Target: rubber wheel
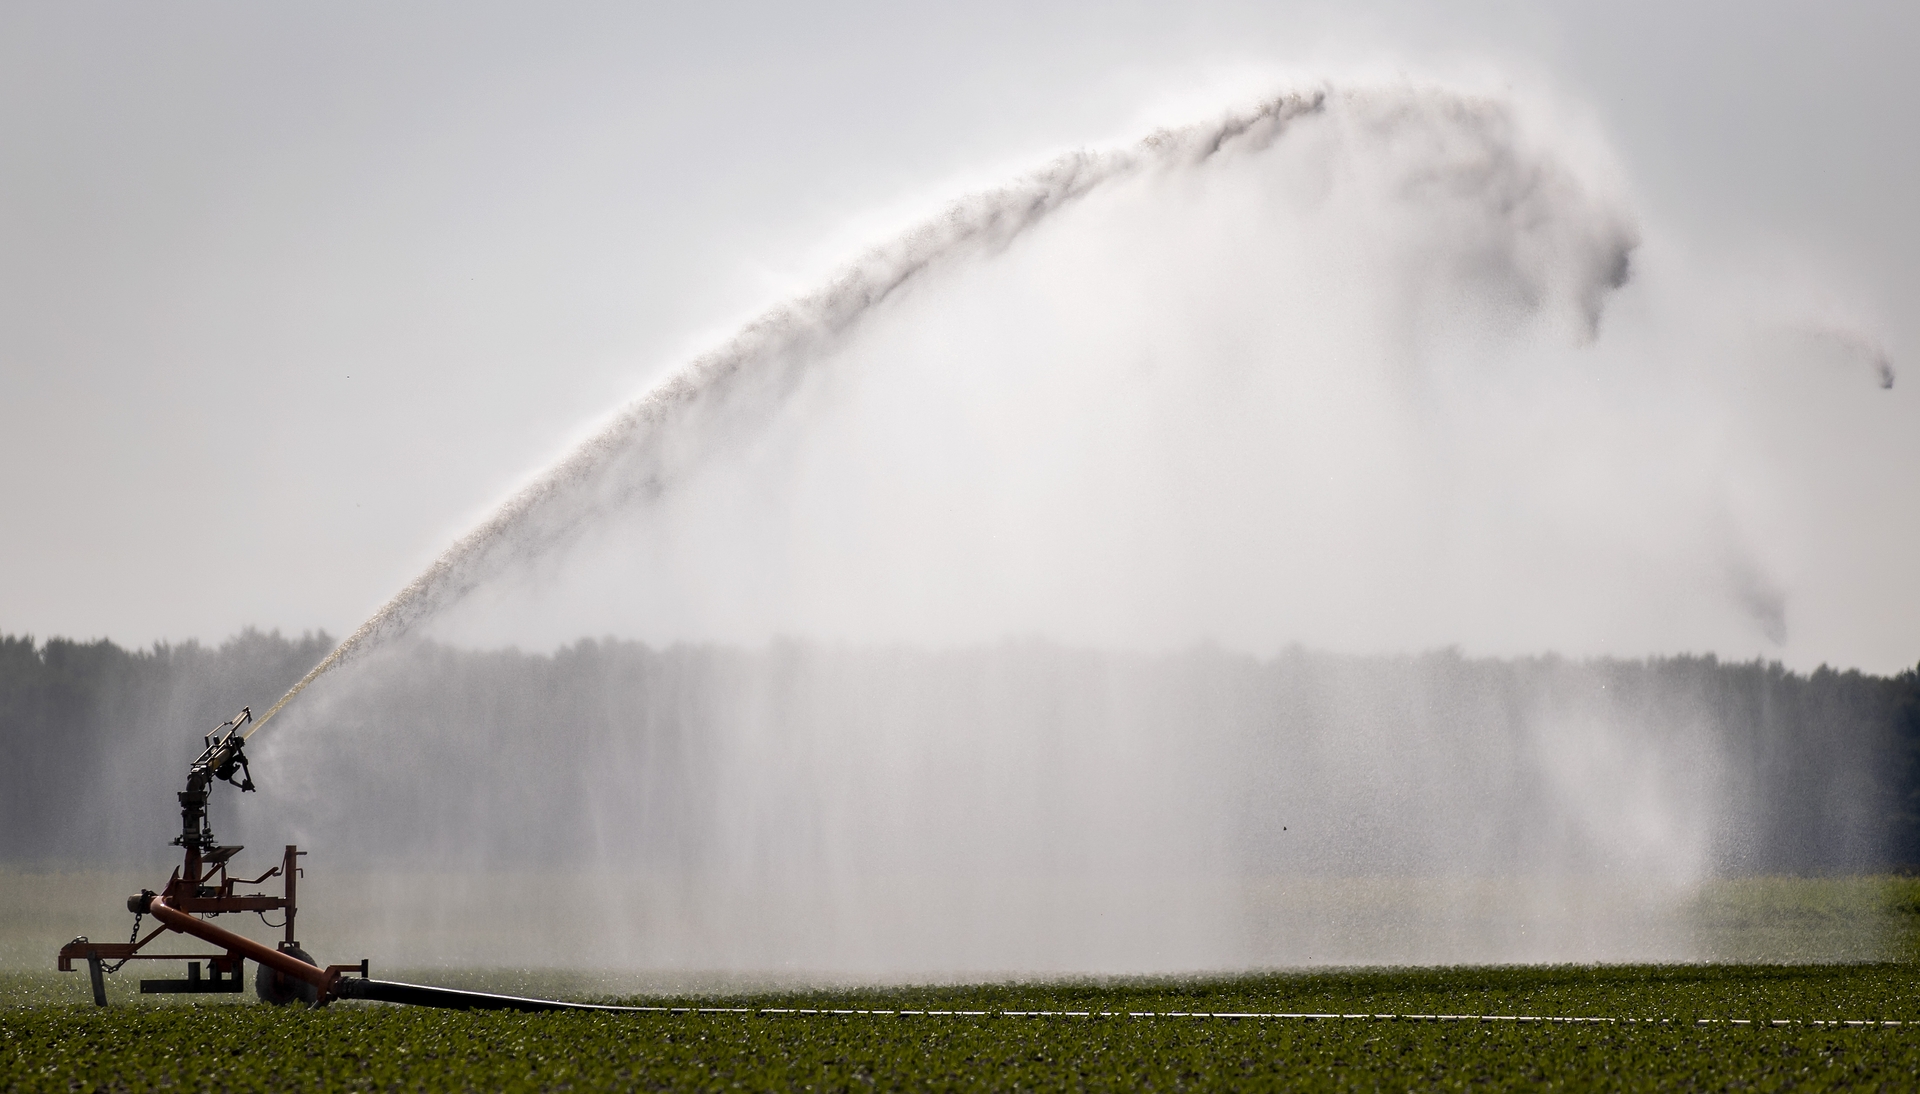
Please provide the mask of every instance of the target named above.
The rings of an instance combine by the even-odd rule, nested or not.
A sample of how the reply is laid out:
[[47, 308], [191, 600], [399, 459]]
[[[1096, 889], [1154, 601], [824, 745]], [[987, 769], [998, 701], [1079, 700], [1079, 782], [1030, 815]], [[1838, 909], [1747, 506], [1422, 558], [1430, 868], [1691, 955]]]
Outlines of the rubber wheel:
[[[311, 1006], [318, 1000], [318, 988], [309, 982], [284, 975], [264, 964], [256, 964], [255, 988], [258, 996], [264, 1002], [278, 1006], [301, 1003]], [[293, 947], [281, 951], [310, 964], [317, 964], [312, 957], [299, 947]]]

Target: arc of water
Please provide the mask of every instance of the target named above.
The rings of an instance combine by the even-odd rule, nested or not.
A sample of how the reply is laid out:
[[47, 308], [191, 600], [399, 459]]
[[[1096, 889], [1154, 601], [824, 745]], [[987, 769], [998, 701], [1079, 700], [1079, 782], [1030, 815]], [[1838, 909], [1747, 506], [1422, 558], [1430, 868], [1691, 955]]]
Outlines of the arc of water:
[[1273, 141], [1293, 120], [1325, 110], [1330, 92], [1318, 89], [1284, 94], [1213, 122], [1153, 133], [1130, 148], [1070, 152], [1008, 186], [963, 197], [893, 241], [870, 250], [824, 286], [766, 311], [719, 348], [694, 360], [629, 405], [612, 422], [513, 495], [479, 526], [460, 538], [300, 679], [247, 730], [247, 738], [257, 733], [311, 683], [371, 644], [399, 635], [421, 617], [474, 589], [504, 558], [533, 556], [571, 539], [598, 504], [662, 488], [658, 475], [644, 475], [609, 492], [603, 480], [635, 447], [757, 371], [799, 371], [906, 286], [967, 256], [996, 251], [1104, 184], [1152, 165], [1194, 166], [1238, 145], [1257, 151]]

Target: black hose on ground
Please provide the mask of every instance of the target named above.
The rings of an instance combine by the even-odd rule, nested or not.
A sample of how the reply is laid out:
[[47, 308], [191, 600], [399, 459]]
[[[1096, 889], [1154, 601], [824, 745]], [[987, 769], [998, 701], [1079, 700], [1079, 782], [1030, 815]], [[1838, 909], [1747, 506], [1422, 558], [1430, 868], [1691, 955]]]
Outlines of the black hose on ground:
[[639, 1012], [655, 1009], [545, 1000], [342, 976], [335, 984], [333, 993], [337, 998], [369, 1000], [408, 1005], [470, 1010], [508, 1010], [529, 1012], [556, 1011]]

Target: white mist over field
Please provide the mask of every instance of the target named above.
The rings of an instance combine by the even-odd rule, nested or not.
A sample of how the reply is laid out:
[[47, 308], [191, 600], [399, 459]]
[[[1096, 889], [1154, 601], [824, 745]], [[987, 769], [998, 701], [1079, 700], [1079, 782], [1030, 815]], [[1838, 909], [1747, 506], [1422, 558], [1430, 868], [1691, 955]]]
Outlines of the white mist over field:
[[[491, 525], [413, 603], [437, 615], [432, 632], [468, 643], [549, 645], [596, 633], [674, 640], [758, 641], [779, 634], [935, 644], [1031, 633], [1106, 646], [1169, 648], [1204, 640], [1267, 653], [1293, 642], [1359, 652], [1457, 645], [1477, 653], [1637, 653], [1698, 650], [1799, 659], [1843, 641], [1825, 619], [1817, 512], [1837, 479], [1885, 482], [1898, 425], [1881, 382], [1893, 367], [1869, 335], [1836, 326], [1814, 304], [1709, 281], [1642, 228], [1602, 151], [1528, 103], [1409, 87], [1304, 93], [1115, 153], [1080, 153], [1004, 190], [968, 199], [864, 260], [828, 290], [777, 311], [633, 410]], [[1829, 451], [1836, 419], [1853, 421], [1844, 451]]]
[[[594, 882], [585, 929], [632, 965], [852, 975], [1165, 970], [1321, 961], [1554, 960], [1692, 956], [1667, 917], [1738, 839], [1737, 788], [1702, 709], [1614, 702], [1604, 672], [1567, 665], [1495, 694], [1441, 658], [1382, 674], [1283, 651], [1610, 655], [1716, 650], [1782, 657], [1839, 641], [1820, 536], [1835, 506], [1866, 506], [1903, 442], [1887, 403], [1897, 361], [1818, 295], [1718, 275], [1638, 221], [1623, 173], [1581, 125], [1517, 95], [1395, 84], [1306, 87], [1108, 151], [1084, 151], [957, 203], [763, 318], [626, 410], [408, 587], [258, 742], [263, 761], [306, 781], [272, 791], [325, 842], [329, 810], [382, 807], [323, 777], [334, 755], [373, 753], [430, 651], [398, 638], [549, 648], [587, 633], [701, 646], [663, 655], [656, 675], [606, 685], [611, 734], [544, 722], [538, 702], [464, 716], [524, 721], [596, 819], [567, 859]], [[492, 801], [439, 862], [485, 869], [521, 802], [441, 713], [413, 793], [436, 810]], [[574, 951], [532, 929], [486, 955], [572, 961]], [[409, 898], [431, 919], [477, 896], [449, 879]]]

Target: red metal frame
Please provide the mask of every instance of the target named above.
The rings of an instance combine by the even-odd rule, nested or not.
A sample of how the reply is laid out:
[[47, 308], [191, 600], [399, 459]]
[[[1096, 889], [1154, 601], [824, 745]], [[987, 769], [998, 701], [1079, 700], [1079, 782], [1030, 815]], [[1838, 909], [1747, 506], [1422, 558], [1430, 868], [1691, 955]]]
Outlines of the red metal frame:
[[[93, 942], [81, 936], [59, 950], [58, 969], [72, 972], [75, 959], [86, 961], [95, 978], [96, 1001], [104, 997], [98, 971], [103, 962], [113, 962], [115, 968], [129, 960], [167, 960], [206, 961], [216, 984], [231, 977], [236, 989], [247, 958], [319, 987], [325, 1000], [333, 978], [328, 973], [283, 951], [296, 949], [297, 880], [302, 872], [296, 860], [306, 852], [287, 844], [280, 865], [253, 879], [229, 877], [228, 864], [241, 846], [216, 846], [204, 855], [197, 845], [187, 844], [183, 866], [176, 869], [161, 894], [146, 892], [129, 900], [130, 911], [152, 914], [160, 925], [142, 937], [122, 943]], [[206, 915], [253, 912], [263, 914], [277, 911], [284, 914], [284, 939], [278, 950], [209, 923], [191, 913]], [[143, 952], [159, 935], [169, 932], [187, 933], [222, 948], [223, 952], [208, 954]], [[237, 886], [257, 886], [276, 876], [283, 879], [283, 895], [235, 892]]]
[[[177, 795], [182, 810], [182, 833], [171, 842], [184, 849], [184, 864], [175, 871], [161, 894], [146, 890], [128, 900], [128, 910], [136, 915], [133, 937], [127, 943], [95, 943], [82, 936], [65, 945], [58, 954], [58, 969], [71, 972], [76, 958], [87, 961], [95, 1003], [106, 1006], [103, 972], [116, 971], [129, 959], [190, 961], [187, 980], [141, 981], [142, 992], [240, 992], [246, 958], [317, 988], [316, 1006], [330, 1000], [339, 972], [356, 968], [365, 979], [365, 965], [317, 968], [298, 947], [296, 937], [298, 858], [305, 853], [287, 844], [281, 865], [253, 879], [232, 878], [227, 864], [243, 847], [217, 844], [208, 822], [208, 798], [215, 782], [226, 782], [245, 792], [253, 789], [240, 728], [253, 719], [249, 708], [242, 707], [239, 714], [204, 736], [205, 751], [189, 766], [186, 788]], [[270, 911], [282, 912], [284, 939], [276, 949], [211, 924], [200, 916], [253, 912], [263, 916]], [[189, 934], [223, 949], [216, 954], [157, 954], [140, 952], [160, 934], [170, 931]], [[277, 875], [283, 879], [283, 896], [236, 892], [236, 886], [258, 886]], [[280, 985], [261, 981], [260, 993], [276, 1002], [288, 1001]], [[143, 938], [139, 936], [139, 917], [151, 913], [160, 924]], [[206, 960], [212, 980], [201, 980], [199, 960]]]

